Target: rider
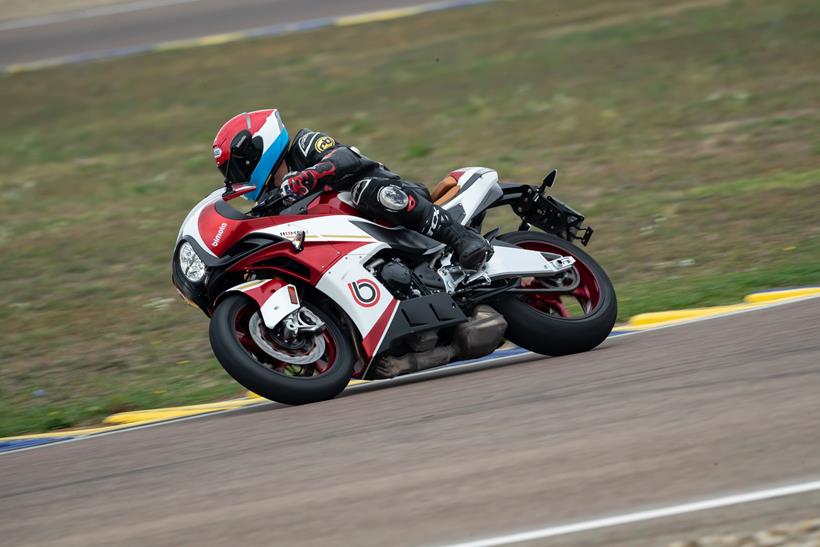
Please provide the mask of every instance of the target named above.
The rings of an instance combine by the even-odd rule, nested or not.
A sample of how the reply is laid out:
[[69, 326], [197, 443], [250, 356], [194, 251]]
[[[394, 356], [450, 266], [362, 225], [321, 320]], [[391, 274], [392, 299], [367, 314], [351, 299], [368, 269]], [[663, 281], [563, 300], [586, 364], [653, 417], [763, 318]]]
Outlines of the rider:
[[277, 187], [286, 195], [296, 198], [315, 192], [351, 189], [353, 205], [359, 210], [377, 219], [383, 219], [429, 236], [453, 248], [458, 261], [466, 269], [479, 269], [491, 252], [491, 246], [480, 234], [454, 221], [445, 209], [432, 203], [430, 194], [424, 186], [403, 180], [385, 166], [362, 155], [356, 148], [343, 145], [324, 133], [301, 129], [291, 141], [277, 109], [267, 109], [236, 115], [222, 126], [213, 143], [214, 158], [227, 184], [246, 183], [256, 188], [245, 196], [257, 203], [255, 210], [264, 213], [266, 200], [273, 196]]

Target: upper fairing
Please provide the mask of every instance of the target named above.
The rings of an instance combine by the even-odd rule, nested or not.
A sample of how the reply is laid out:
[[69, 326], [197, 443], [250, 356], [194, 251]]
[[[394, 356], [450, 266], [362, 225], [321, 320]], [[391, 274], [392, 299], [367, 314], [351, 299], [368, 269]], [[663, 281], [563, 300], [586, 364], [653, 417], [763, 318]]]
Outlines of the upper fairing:
[[222, 199], [224, 189], [220, 188], [209, 194], [198, 203], [188, 214], [182, 224], [177, 237], [177, 243], [185, 236], [191, 237], [205, 250], [213, 256], [217, 255], [208, 248], [202, 238], [198, 226], [201, 213], [209, 206], [213, 205]]

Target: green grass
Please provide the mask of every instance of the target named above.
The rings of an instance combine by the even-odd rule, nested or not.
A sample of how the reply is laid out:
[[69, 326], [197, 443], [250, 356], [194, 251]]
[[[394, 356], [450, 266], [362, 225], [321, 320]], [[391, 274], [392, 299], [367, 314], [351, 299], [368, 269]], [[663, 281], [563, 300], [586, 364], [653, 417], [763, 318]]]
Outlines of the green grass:
[[[207, 318], [179, 302], [169, 280], [169, 254], [182, 218], [203, 194], [221, 183], [210, 157], [210, 142], [219, 125], [238, 111], [279, 106], [293, 131], [303, 126], [325, 130], [410, 178], [433, 184], [453, 168], [471, 164], [496, 167], [504, 180], [537, 182], [550, 167], [561, 170], [554, 194], [585, 213], [596, 234], [589, 249], [611, 273], [621, 300], [621, 317], [652, 310], [731, 302], [756, 289], [820, 283], [820, 4], [813, 0], [743, 0], [690, 3], [661, 0], [519, 0], [395, 21], [54, 69], [0, 79], [0, 100], [4, 106], [0, 136], [0, 195], [2, 202], [0, 294], [0, 436], [91, 423], [116, 410], [205, 401], [242, 393], [212, 358], [207, 340]], [[517, 224], [509, 214], [494, 213], [489, 220], [510, 228]]]

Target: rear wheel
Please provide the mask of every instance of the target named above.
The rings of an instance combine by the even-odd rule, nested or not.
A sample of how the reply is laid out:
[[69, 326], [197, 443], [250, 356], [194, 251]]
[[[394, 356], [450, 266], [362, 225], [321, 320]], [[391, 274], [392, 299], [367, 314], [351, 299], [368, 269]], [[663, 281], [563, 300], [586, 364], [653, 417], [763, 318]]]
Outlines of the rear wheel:
[[235, 380], [254, 393], [278, 402], [293, 405], [309, 403], [333, 398], [345, 388], [351, 378], [355, 360], [354, 349], [335, 318], [310, 303], [303, 304], [324, 326], [319, 332], [299, 332], [298, 336], [284, 337], [281, 325], [269, 330], [262, 321], [257, 303], [243, 294], [230, 295], [218, 305], [211, 320], [209, 332], [213, 352], [223, 367]]
[[541, 232], [520, 231], [501, 235], [499, 239], [522, 248], [547, 253], [555, 258], [562, 256], [571, 256], [576, 260], [571, 270], [561, 276], [546, 278], [523, 277], [520, 287], [532, 291], [524, 294], [502, 294], [492, 305], [504, 316], [508, 323], [506, 338], [521, 347], [541, 354], [555, 356], [588, 351], [603, 342], [612, 330], [617, 316], [617, 302], [614, 289], [605, 271], [590, 255], [562, 238]]

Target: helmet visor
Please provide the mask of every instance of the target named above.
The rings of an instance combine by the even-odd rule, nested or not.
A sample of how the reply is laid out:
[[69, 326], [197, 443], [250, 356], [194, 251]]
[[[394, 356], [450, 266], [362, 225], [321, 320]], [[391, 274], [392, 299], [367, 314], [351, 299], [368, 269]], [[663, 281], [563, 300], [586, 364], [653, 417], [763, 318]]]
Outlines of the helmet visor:
[[250, 181], [251, 176], [261, 157], [262, 151], [256, 144], [249, 131], [242, 131], [233, 138], [231, 144], [229, 160], [219, 167], [227, 182], [234, 184], [237, 183], [246, 183]]

